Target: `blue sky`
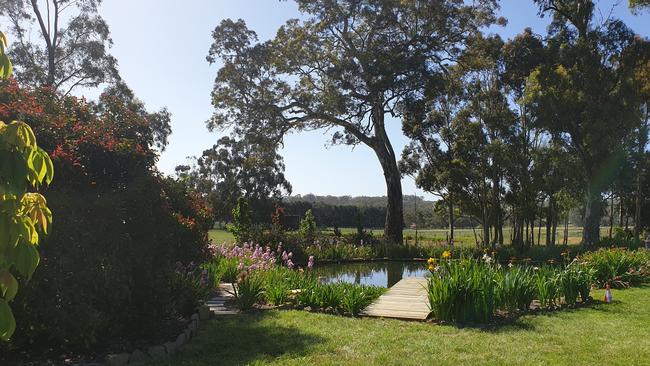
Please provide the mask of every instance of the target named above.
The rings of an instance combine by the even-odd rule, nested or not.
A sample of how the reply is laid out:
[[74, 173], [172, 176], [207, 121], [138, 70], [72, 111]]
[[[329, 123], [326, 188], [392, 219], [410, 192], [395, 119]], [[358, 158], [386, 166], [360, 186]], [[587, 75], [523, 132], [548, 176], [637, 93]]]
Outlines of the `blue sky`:
[[[200, 0], [186, 1], [164, 0], [147, 0], [127, 1], [104, 1], [100, 11], [110, 27], [114, 44], [111, 53], [118, 59], [121, 75], [136, 94], [152, 110], [166, 105], [172, 113], [172, 134], [169, 145], [158, 162], [159, 170], [170, 174], [176, 165], [187, 162], [186, 157], [199, 155], [218, 140], [220, 134], [208, 132], [204, 123], [214, 111], [210, 102], [210, 94], [219, 64], [210, 66], [205, 59], [211, 40], [211, 31], [224, 18], [244, 19], [249, 27], [257, 32], [261, 40], [273, 37], [277, 28], [288, 19], [300, 16], [296, 5], [292, 1], [264, 0]], [[385, 184], [378, 161], [370, 149], [361, 145], [353, 149], [348, 146], [327, 146], [329, 134], [325, 130], [289, 135], [282, 151], [286, 165], [286, 174], [293, 186], [293, 194], [348, 195], [385, 195]], [[549, 18], [541, 19], [537, 16], [537, 8], [531, 0], [502, 0], [500, 13], [509, 20], [507, 27], [492, 29], [504, 38], [510, 38], [519, 33], [526, 27], [530, 27], [537, 33], [544, 33]], [[650, 12], [634, 17], [627, 8], [627, 1], [602, 0], [598, 4], [605, 17], [615, 3], [614, 13], [639, 34], [646, 37], [650, 36]], [[401, 133], [399, 121], [394, 120], [388, 131], [396, 152], [400, 152], [408, 141]], [[403, 193], [433, 197], [416, 188], [412, 179], [403, 179]]]

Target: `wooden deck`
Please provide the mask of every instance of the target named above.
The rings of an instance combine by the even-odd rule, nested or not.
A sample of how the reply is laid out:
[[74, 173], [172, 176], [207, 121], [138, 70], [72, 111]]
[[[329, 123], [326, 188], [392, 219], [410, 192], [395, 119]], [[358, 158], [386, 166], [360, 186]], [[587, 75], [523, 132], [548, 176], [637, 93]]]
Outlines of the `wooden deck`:
[[365, 309], [362, 313], [362, 316], [381, 317], [416, 320], [425, 320], [428, 316], [430, 312], [426, 290], [427, 279], [422, 277], [408, 277], [401, 280], [397, 283]]

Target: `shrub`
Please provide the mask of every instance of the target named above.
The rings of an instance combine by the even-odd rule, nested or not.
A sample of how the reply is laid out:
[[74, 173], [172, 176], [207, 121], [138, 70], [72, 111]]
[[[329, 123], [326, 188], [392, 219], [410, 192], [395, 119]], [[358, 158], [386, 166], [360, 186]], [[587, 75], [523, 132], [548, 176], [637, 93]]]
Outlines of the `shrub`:
[[252, 238], [253, 225], [252, 222], [252, 214], [247, 201], [244, 197], [240, 197], [237, 201], [236, 205], [232, 212], [233, 222], [226, 227], [232, 233], [238, 243], [246, 242]]
[[599, 287], [609, 283], [611, 287], [622, 288], [650, 281], [650, 252], [643, 250], [634, 251], [618, 248], [604, 248], [593, 252], [586, 253], [582, 258], [583, 264], [594, 271], [594, 278]]
[[58, 95], [49, 88], [24, 89], [11, 81], [0, 86], [0, 119], [13, 120], [20, 117], [31, 126], [42, 148], [51, 156], [57, 175], [47, 192], [49, 206], [56, 215], [50, 235], [39, 246], [41, 261], [39, 269], [15, 299], [15, 315], [21, 326], [17, 329], [11, 347], [36, 353], [42, 350], [52, 350], [57, 353], [87, 349], [115, 338], [129, 339], [147, 336], [158, 329], [163, 321], [176, 318], [185, 306], [175, 299], [174, 291], [191, 294], [193, 284], [180, 281], [175, 277], [176, 261], [201, 263], [207, 254], [208, 239], [205, 229], [209, 224], [209, 215], [199, 197], [192, 194], [183, 186], [161, 177], [155, 170], [156, 153], [154, 148], [157, 132], [143, 106], [133, 99], [104, 94], [96, 104], [72, 97]]
[[311, 209], [308, 209], [305, 213], [304, 217], [300, 220], [299, 229], [300, 234], [305, 240], [309, 241], [313, 241], [316, 235], [317, 227], [316, 222]]

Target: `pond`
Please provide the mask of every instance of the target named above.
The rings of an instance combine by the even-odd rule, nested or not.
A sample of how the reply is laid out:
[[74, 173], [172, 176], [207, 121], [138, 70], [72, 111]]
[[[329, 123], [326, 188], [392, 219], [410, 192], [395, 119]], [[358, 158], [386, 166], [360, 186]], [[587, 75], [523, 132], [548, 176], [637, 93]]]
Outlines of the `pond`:
[[338, 264], [326, 264], [313, 267], [315, 274], [324, 278], [326, 282], [330, 283], [335, 282], [345, 282], [386, 287], [390, 287], [405, 277], [423, 277], [428, 274], [426, 262], [388, 261], [383, 261], [379, 262], [362, 262]]

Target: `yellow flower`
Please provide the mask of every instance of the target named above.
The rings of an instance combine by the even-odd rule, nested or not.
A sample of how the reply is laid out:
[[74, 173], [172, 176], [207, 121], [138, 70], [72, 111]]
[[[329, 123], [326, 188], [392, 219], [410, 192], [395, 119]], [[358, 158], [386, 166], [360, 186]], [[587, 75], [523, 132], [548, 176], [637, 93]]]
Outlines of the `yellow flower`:
[[451, 251], [447, 250], [446, 250], [442, 253], [442, 257], [443, 259], [447, 259], [451, 258], [452, 254]]
[[428, 264], [431, 265], [435, 264], [435, 259], [430, 257], [427, 261]]
[[429, 272], [430, 271], [434, 271], [434, 267], [431, 263], [428, 267]]

